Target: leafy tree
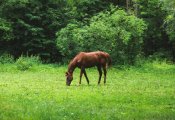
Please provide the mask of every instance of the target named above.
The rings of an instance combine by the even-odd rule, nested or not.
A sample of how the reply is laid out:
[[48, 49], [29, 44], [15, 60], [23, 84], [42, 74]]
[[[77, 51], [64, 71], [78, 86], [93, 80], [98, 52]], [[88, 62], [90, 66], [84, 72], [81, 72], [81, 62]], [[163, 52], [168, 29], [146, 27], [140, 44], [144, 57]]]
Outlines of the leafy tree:
[[164, 3], [164, 8], [167, 12], [167, 15], [165, 19], [165, 24], [164, 22], [165, 29], [169, 37], [171, 45], [172, 45], [170, 49], [172, 50], [173, 61], [174, 60], [175, 62], [175, 1], [169, 0], [165, 0]]
[[[97, 12], [103, 9], [104, 6], [97, 7], [97, 4], [102, 4], [101, 0], [92, 0], [94, 1], [83, 0], [79, 1], [79, 0], [74, 1], [70, 0], [66, 1], [60, 0], [41, 0], [43, 1], [35, 0], [2, 0], [0, 7], [1, 14], [0, 15], [3, 19], [4, 22], [0, 23], [6, 25], [2, 30], [4, 31], [2, 37], [8, 37], [8, 39], [14, 39], [9, 42], [5, 42], [9, 46], [11, 46], [9, 52], [17, 57], [18, 57], [22, 54], [27, 54], [29, 55], [34, 54], [40, 55], [41, 59], [48, 60], [53, 62], [55, 61], [59, 61], [60, 57], [59, 51], [57, 50], [55, 38], [56, 38], [55, 34], [57, 30], [63, 28], [69, 23], [73, 23], [77, 20], [80, 20], [86, 22], [88, 21], [88, 17], [90, 17]], [[11, 29], [7, 31], [7, 27]]]
[[91, 51], [100, 50], [105, 51], [111, 54], [113, 61], [118, 63], [119, 64], [133, 64], [136, 57], [140, 52], [140, 50], [142, 42], [142, 36], [144, 31], [146, 27], [143, 21], [131, 15], [130, 16], [122, 10], [117, 10], [113, 8], [111, 11], [102, 12], [96, 16], [92, 17], [89, 25], [85, 25], [69, 24], [68, 26], [57, 33], [57, 45], [60, 51], [65, 58], [68, 59], [73, 56], [80, 51]]
[[0, 53], [4, 53], [5, 52], [9, 49], [8, 44], [11, 40], [13, 40], [14, 37], [11, 23], [7, 21], [4, 19], [0, 18]]
[[[159, 57], [164, 57], [168, 54], [164, 51], [167, 51], [170, 46], [169, 43], [169, 39], [165, 31], [163, 26], [165, 17], [166, 17], [166, 11], [162, 9], [163, 5], [163, 2], [159, 0], [146, 0], [148, 1], [143, 0], [139, 0], [138, 2], [137, 0], [137, 4], [139, 4], [139, 12], [138, 17], [139, 17], [143, 18], [148, 26], [148, 28], [146, 32], [145, 31], [144, 44], [143, 50], [146, 56], [152, 55], [157, 52], [159, 55], [159, 52], [161, 56]], [[161, 53], [165, 52], [164, 53], [164, 54]]]
[[[104, 50], [112, 54], [113, 58], [117, 58], [116, 62], [123, 64], [124, 63], [133, 63], [136, 56], [140, 53], [140, 49], [142, 49], [145, 55], [148, 56], [157, 53], [164, 57], [173, 56], [175, 61], [175, 31], [174, 27], [175, 23], [174, 1], [168, 0], [122, 0], [124, 1], [118, 0], [0, 0], [0, 53], [5, 53], [14, 55], [16, 58], [22, 55], [39, 55], [43, 60], [51, 62], [59, 62], [63, 58], [67, 59], [73, 57], [77, 52], [82, 51]], [[109, 7], [114, 5], [125, 10], [128, 13], [118, 11]], [[144, 34], [142, 33], [145, 29], [145, 23], [147, 24], [148, 28]], [[143, 34], [145, 38], [142, 39]]]
[[7, 21], [4, 19], [0, 18], [0, 41], [7, 41], [12, 40], [14, 36], [13, 36], [11, 23]]
[[69, 17], [63, 14], [67, 11], [68, 11], [65, 6], [66, 6], [65, 2], [64, 1], [56, 0], [58, 1], [52, 0], [46, 1], [24, 0], [5, 0], [5, 1], [1, 8], [2, 12], [1, 16], [5, 19], [8, 20], [11, 25], [12, 29], [10, 30], [13, 32], [14, 38], [10, 43], [7, 44], [11, 46], [11, 53], [16, 56], [20, 56], [22, 54], [39, 54], [42, 58], [52, 60], [50, 61], [57, 60], [59, 56], [59, 52], [57, 50], [55, 42], [55, 31], [63, 27], [69, 22], [65, 19]]

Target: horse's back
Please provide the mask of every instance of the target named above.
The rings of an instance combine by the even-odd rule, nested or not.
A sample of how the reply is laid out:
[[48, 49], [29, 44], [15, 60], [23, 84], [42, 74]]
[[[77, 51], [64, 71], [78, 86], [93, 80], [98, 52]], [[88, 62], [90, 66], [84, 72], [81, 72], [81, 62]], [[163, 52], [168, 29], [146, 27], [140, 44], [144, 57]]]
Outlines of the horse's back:
[[83, 67], [87, 67], [100, 66], [98, 65], [105, 66], [108, 62], [109, 54], [105, 52], [100, 51], [97, 51], [93, 52], [81, 52], [76, 55], [74, 59], [77, 63], [78, 67], [85, 66]]
[[91, 57], [96, 57], [96, 59], [97, 65], [104, 66], [106, 66], [108, 62], [110, 57], [108, 53], [100, 51], [96, 51], [94, 52], [90, 52], [86, 54], [91, 55], [93, 56]]
[[78, 66], [79, 67], [83, 66], [86, 67], [92, 67], [97, 65], [98, 63], [98, 54], [97, 56], [96, 52], [82, 52], [78, 53], [74, 59], [76, 59]]
[[93, 52], [80, 52], [79, 55], [78, 53], [76, 57], [80, 59], [88, 59], [88, 58], [93, 60], [93, 58], [96, 59], [106, 59], [107, 58], [108, 59], [110, 57], [108, 53], [100, 51], [95, 51]]

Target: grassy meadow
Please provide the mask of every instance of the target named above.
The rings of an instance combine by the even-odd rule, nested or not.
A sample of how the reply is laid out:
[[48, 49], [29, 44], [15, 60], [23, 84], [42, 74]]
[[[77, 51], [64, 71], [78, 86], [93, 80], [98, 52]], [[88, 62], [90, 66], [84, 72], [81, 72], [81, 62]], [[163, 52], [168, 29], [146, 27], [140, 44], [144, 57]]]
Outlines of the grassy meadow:
[[88, 86], [83, 75], [82, 85], [78, 86], [79, 76], [79, 69], [76, 69], [74, 73], [74, 79], [70, 87], [65, 86], [65, 73], [67, 69], [67, 66], [48, 65], [37, 65], [26, 71], [21, 71], [16, 68], [15, 64], [0, 64], [0, 120], [50, 120], [121, 120], [174, 120], [175, 118], [175, 65], [169, 64], [165, 62], [153, 62], [151, 63], [146, 63], [140, 67], [128, 67], [120, 69], [113, 66], [108, 69], [107, 80], [107, 84], [104, 86], [102, 78], [101, 85], [97, 85], [98, 79], [98, 71], [94, 68], [87, 70], [87, 74], [90, 80], [90, 85]]

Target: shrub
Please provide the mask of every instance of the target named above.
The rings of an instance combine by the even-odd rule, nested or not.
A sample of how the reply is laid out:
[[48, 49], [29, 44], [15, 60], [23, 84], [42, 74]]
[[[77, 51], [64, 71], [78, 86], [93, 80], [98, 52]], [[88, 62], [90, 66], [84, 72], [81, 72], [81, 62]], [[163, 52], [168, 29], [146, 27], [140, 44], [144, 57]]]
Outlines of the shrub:
[[10, 63], [14, 63], [14, 57], [11, 55], [7, 53], [5, 53], [1, 55], [0, 58], [0, 62], [1, 64]]
[[143, 34], [145, 29], [146, 29], [146, 25], [143, 20], [136, 17], [132, 15], [128, 15], [127, 13], [122, 10], [118, 10], [112, 7], [110, 11], [103, 12], [92, 18], [91, 19], [89, 25], [75, 24], [68, 24], [66, 28], [64, 28], [60, 31], [57, 34], [57, 44], [58, 48], [64, 57], [64, 58], [68, 59], [72, 58], [76, 54], [81, 51], [93, 51], [100, 50], [108, 52], [111, 56], [114, 62], [118, 64], [133, 64], [137, 55], [140, 54], [142, 42], [143, 42], [142, 37]]
[[37, 65], [41, 63], [40, 58], [37, 56], [33, 56], [27, 57], [29, 56], [26, 57], [22, 56], [18, 58], [16, 62], [17, 69], [23, 71], [30, 69], [33, 65]]

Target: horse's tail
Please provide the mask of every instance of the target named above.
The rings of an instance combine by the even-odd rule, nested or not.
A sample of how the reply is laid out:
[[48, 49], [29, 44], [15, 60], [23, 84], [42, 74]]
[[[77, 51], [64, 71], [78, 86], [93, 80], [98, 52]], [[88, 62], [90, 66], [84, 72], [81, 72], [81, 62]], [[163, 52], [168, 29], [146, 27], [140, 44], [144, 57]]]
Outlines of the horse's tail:
[[99, 54], [98, 55], [106, 60], [106, 68], [108, 68], [108, 65], [110, 67], [112, 63], [112, 60], [109, 54], [108, 53], [99, 51], [101, 53]]
[[106, 59], [106, 68], [108, 68], [108, 65], [110, 67], [112, 63], [112, 60], [109, 54], [107, 53], [105, 53]]

